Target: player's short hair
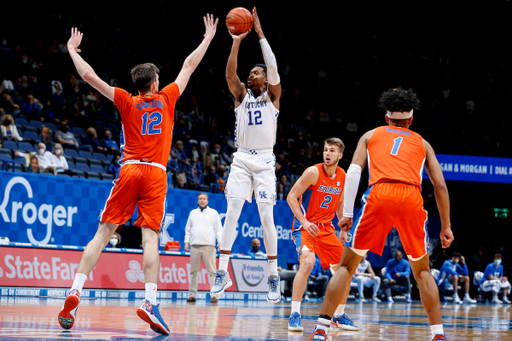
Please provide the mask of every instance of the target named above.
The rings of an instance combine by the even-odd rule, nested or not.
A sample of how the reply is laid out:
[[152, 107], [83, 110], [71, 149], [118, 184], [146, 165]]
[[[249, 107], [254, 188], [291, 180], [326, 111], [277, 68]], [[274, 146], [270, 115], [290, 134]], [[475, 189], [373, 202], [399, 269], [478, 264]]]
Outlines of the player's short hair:
[[502, 259], [502, 257], [501, 253], [496, 253], [494, 257], [494, 259]]
[[159, 71], [158, 67], [151, 63], [145, 63], [137, 65], [131, 69], [132, 80], [134, 84], [139, 92], [146, 92], [151, 90], [152, 83], [156, 80], [156, 76]]
[[343, 153], [345, 146], [341, 139], [334, 137], [330, 137], [332, 138], [329, 138], [324, 141], [324, 145], [327, 144], [339, 146], [338, 147], [341, 153]]
[[378, 106], [390, 112], [408, 112], [412, 110], [418, 110], [420, 107], [420, 102], [416, 95], [412, 89], [405, 90], [400, 87], [390, 89], [382, 94], [379, 101], [380, 105]]
[[462, 254], [461, 256], [461, 253], [457, 252], [453, 252], [452, 254], [452, 258], [455, 257], [461, 258]]
[[265, 64], [259, 63], [254, 66], [255, 67], [261, 67], [263, 70], [265, 74], [265, 78], [267, 74], [267, 68]]

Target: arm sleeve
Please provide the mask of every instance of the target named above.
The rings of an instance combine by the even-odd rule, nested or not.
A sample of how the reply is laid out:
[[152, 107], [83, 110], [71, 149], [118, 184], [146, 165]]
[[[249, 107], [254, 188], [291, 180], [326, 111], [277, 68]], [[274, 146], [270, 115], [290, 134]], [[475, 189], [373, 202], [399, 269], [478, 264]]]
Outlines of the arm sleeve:
[[263, 55], [267, 69], [267, 78], [270, 85], [276, 85], [280, 83], [280, 77], [277, 70], [277, 64], [275, 56], [271, 49], [267, 39], [261, 39], [260, 44], [262, 49]]
[[353, 218], [353, 212], [355, 199], [358, 191], [361, 174], [361, 167], [356, 164], [351, 164], [347, 172], [345, 180], [344, 193], [344, 199], [343, 216], [349, 218]]

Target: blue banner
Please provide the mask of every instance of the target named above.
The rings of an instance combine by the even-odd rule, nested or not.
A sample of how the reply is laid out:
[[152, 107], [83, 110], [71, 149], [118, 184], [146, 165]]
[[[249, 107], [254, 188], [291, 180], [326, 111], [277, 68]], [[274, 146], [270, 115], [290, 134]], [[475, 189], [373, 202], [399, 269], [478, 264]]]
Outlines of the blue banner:
[[[444, 176], [446, 180], [465, 181], [477, 182], [500, 183], [512, 184], [512, 158], [481, 157], [476, 156], [452, 155], [436, 154], [437, 158], [441, 166]], [[428, 178], [426, 172], [424, 172], [424, 178]]]

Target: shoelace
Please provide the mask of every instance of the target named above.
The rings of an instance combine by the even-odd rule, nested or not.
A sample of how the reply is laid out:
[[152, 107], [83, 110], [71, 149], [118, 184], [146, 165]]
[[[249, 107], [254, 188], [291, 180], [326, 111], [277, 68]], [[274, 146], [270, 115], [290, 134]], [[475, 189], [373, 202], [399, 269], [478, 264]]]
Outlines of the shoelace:
[[277, 291], [277, 287], [278, 281], [276, 280], [269, 280], [271, 291]]
[[296, 315], [292, 315], [291, 318], [291, 323], [294, 324], [298, 324], [299, 320], [299, 316], [298, 315], [294, 316]]
[[215, 281], [215, 285], [220, 285], [222, 281], [224, 276], [218, 273], [216, 275]]

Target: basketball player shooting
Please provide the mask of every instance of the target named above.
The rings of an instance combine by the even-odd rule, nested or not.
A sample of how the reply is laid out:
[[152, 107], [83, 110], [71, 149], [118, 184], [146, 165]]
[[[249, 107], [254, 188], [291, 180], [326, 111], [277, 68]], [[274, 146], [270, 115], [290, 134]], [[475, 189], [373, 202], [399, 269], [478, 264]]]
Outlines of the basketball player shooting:
[[281, 95], [281, 86], [275, 57], [263, 33], [255, 7], [252, 12], [254, 19], [254, 28], [258, 36], [264, 58], [265, 64], [257, 64], [250, 70], [247, 84], [242, 83], [237, 75], [237, 60], [241, 42], [246, 37], [250, 31], [237, 35], [232, 35], [233, 42], [226, 69], [226, 78], [229, 88], [235, 99], [235, 114], [236, 118], [235, 133], [235, 143], [238, 149], [234, 156], [225, 191], [227, 202], [227, 211], [222, 235], [219, 268], [216, 275], [215, 283], [211, 290], [211, 295], [218, 296], [232, 285], [228, 270], [230, 254], [234, 239], [236, 226], [245, 201], [251, 202], [254, 191], [259, 213], [264, 232], [264, 243], [267, 251], [269, 270], [268, 290], [267, 301], [276, 303], [280, 301], [279, 277], [277, 269], [277, 234], [273, 218], [273, 208], [276, 198], [275, 157], [273, 153], [273, 147], [276, 140], [277, 118], [279, 114], [279, 102]]

